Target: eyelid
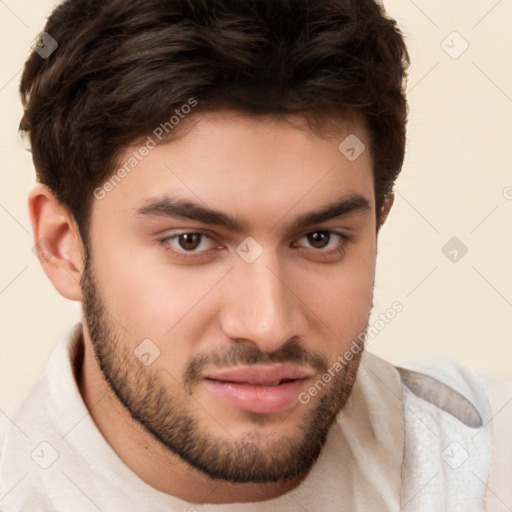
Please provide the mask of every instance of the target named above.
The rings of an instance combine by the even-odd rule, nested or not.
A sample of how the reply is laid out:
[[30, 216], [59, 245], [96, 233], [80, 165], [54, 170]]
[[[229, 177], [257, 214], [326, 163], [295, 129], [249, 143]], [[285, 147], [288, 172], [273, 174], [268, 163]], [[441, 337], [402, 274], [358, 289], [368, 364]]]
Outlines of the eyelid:
[[344, 237], [349, 237], [350, 230], [345, 228], [341, 229], [328, 227], [316, 227], [318, 228], [307, 229], [303, 230], [293, 238], [297, 239], [312, 233], [322, 232], [326, 232], [332, 235], [338, 235]]
[[[350, 236], [348, 234], [338, 231], [334, 229], [320, 228], [321, 229], [316, 229], [308, 230], [297, 236], [294, 240], [297, 241], [306, 236], [310, 234], [320, 232], [324, 232], [329, 233], [330, 236], [337, 236], [341, 239], [345, 241], [349, 241], [350, 240]], [[320, 251], [323, 249], [318, 249], [316, 250]]]
[[[220, 245], [212, 235], [202, 230], [188, 229], [182, 229], [182, 230], [168, 234], [164, 237], [160, 239], [163, 243], [169, 240], [180, 236], [186, 234], [195, 234], [199, 235], [204, 238], [208, 239], [215, 244]], [[193, 255], [193, 251], [184, 251], [185, 253], [187, 252]], [[201, 251], [205, 253], [205, 250]]]
[[[160, 245], [166, 253], [170, 255], [175, 260], [185, 260], [190, 264], [202, 264], [209, 256], [210, 252], [215, 251], [219, 252], [224, 248], [219, 246], [220, 244], [212, 237], [208, 234], [199, 230], [189, 229], [169, 234], [166, 236], [157, 240], [158, 245]], [[211, 239], [212, 247], [198, 251], [189, 251], [177, 249], [170, 241], [170, 239], [177, 237], [183, 234], [192, 234], [192, 233]]]
[[[180, 259], [198, 260], [199, 263], [202, 258], [207, 258], [210, 252], [215, 250], [219, 251], [225, 248], [216, 238], [204, 230], [198, 229], [194, 229], [178, 228], [178, 231], [169, 233], [164, 237], [159, 239], [159, 243], [163, 246], [165, 251], [169, 253], [174, 257]], [[352, 239], [346, 234], [338, 231], [334, 229], [320, 228], [306, 230], [301, 234], [295, 237], [291, 247], [296, 247], [302, 251], [311, 251], [320, 257], [344, 251], [346, 244]], [[199, 251], [176, 250], [169, 240], [184, 234], [197, 234], [210, 240], [213, 246]], [[297, 244], [297, 241], [305, 236], [316, 232], [326, 232], [339, 237], [338, 243], [327, 249], [323, 248], [317, 249], [313, 247], [305, 247]]]
[[[178, 228], [177, 227], [178, 231], [170, 233], [166, 233], [166, 235], [161, 237], [161, 240], [164, 241], [177, 236], [184, 234], [198, 234], [205, 237], [209, 238], [211, 240], [216, 241], [217, 236], [211, 233], [207, 230], [191, 228]], [[310, 228], [303, 231], [294, 237], [293, 240], [297, 240], [309, 234], [317, 232], [327, 232], [333, 235], [337, 235], [341, 237], [346, 239], [350, 239], [350, 235], [346, 233], [338, 231], [332, 228]]]

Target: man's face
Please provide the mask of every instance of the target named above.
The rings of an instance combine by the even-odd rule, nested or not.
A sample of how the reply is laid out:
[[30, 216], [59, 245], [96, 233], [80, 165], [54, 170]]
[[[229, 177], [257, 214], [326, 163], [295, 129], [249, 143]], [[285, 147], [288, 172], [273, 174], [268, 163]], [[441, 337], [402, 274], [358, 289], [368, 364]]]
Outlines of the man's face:
[[[94, 199], [90, 232], [90, 256], [83, 279], [85, 324], [102, 371], [123, 405], [151, 434], [181, 458], [212, 477], [238, 482], [282, 481], [300, 475], [315, 462], [328, 431], [351, 391], [360, 356], [333, 367], [365, 330], [371, 308], [376, 252], [376, 226], [373, 178], [368, 150], [352, 162], [337, 147], [352, 132], [367, 144], [365, 131], [357, 124], [345, 128], [337, 138], [326, 139], [282, 121], [226, 112], [201, 114], [181, 139], [152, 149], [103, 199]], [[319, 385], [318, 381], [329, 368], [334, 378]], [[309, 393], [310, 402], [297, 400], [316, 384], [317, 392]], [[126, 151], [119, 168], [131, 157], [137, 146]]]

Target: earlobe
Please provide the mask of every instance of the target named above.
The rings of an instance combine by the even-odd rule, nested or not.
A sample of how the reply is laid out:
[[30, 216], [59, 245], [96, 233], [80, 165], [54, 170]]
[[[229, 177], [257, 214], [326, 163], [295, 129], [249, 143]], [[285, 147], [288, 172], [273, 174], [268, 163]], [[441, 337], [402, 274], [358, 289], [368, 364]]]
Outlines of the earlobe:
[[82, 241], [72, 215], [56, 198], [49, 188], [37, 182], [30, 192], [28, 200], [30, 220], [32, 225], [34, 240], [34, 249], [45, 272], [59, 293], [70, 300], [81, 301], [82, 297], [80, 281], [83, 265], [83, 248]]
[[379, 230], [385, 222], [388, 216], [394, 202], [394, 198], [395, 198], [394, 192], [390, 192], [389, 194], [385, 196], [383, 203], [380, 210], [379, 221]]

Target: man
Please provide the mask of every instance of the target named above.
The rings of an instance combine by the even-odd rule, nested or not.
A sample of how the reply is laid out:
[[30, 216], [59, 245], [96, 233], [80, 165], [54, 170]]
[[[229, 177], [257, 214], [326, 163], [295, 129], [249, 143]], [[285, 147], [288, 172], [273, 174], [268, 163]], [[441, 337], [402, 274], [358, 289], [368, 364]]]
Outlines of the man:
[[[82, 304], [83, 318], [58, 345], [46, 371], [4, 434], [0, 466], [0, 489], [3, 511], [214, 511], [299, 510], [446, 511], [509, 510], [512, 502], [508, 479], [512, 449], [508, 433], [512, 412], [499, 406], [512, 396], [511, 384], [484, 377], [454, 363], [398, 368], [364, 351], [372, 301], [378, 233], [393, 204], [393, 187], [404, 158], [406, 111], [404, 84], [408, 55], [397, 26], [374, 1], [253, 0], [220, 2], [193, 0], [67, 0], [54, 10], [22, 75], [21, 92], [25, 109], [20, 129], [29, 137], [39, 183], [30, 191], [29, 208], [41, 265], [59, 293]], [[398, 314], [402, 305], [395, 303], [389, 313]]]

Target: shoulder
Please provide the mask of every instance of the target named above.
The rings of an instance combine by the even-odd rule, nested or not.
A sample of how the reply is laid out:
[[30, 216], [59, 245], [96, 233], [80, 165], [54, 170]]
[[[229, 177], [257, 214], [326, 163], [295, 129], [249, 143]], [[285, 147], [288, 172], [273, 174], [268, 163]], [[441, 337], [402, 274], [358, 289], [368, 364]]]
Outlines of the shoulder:
[[[512, 381], [497, 378], [475, 370], [470, 367], [449, 359], [426, 359], [424, 360], [408, 360], [396, 365], [402, 381], [403, 385], [416, 395], [440, 408], [457, 416], [457, 405], [462, 403], [462, 399], [469, 403], [476, 409], [493, 417], [496, 412], [512, 400]], [[509, 410], [512, 414], [512, 403]]]
[[491, 406], [493, 415], [490, 424], [493, 434], [493, 455], [487, 485], [488, 490], [486, 498], [487, 509], [498, 512], [511, 510], [512, 504], [512, 488], [510, 482], [512, 471], [512, 437], [510, 433], [512, 429], [512, 382], [484, 374], [478, 374], [486, 390]]
[[[458, 473], [462, 482], [470, 482], [473, 487], [481, 487], [486, 510], [498, 511], [511, 510], [512, 500], [512, 487], [509, 480], [512, 472], [512, 437], [510, 433], [512, 426], [512, 382], [491, 376], [451, 360], [406, 361], [397, 366], [404, 390], [404, 400], [408, 405], [410, 419], [407, 425], [425, 424], [442, 440], [439, 447], [445, 470], [449, 467], [451, 479]], [[415, 442], [421, 444], [422, 438], [416, 438]]]

